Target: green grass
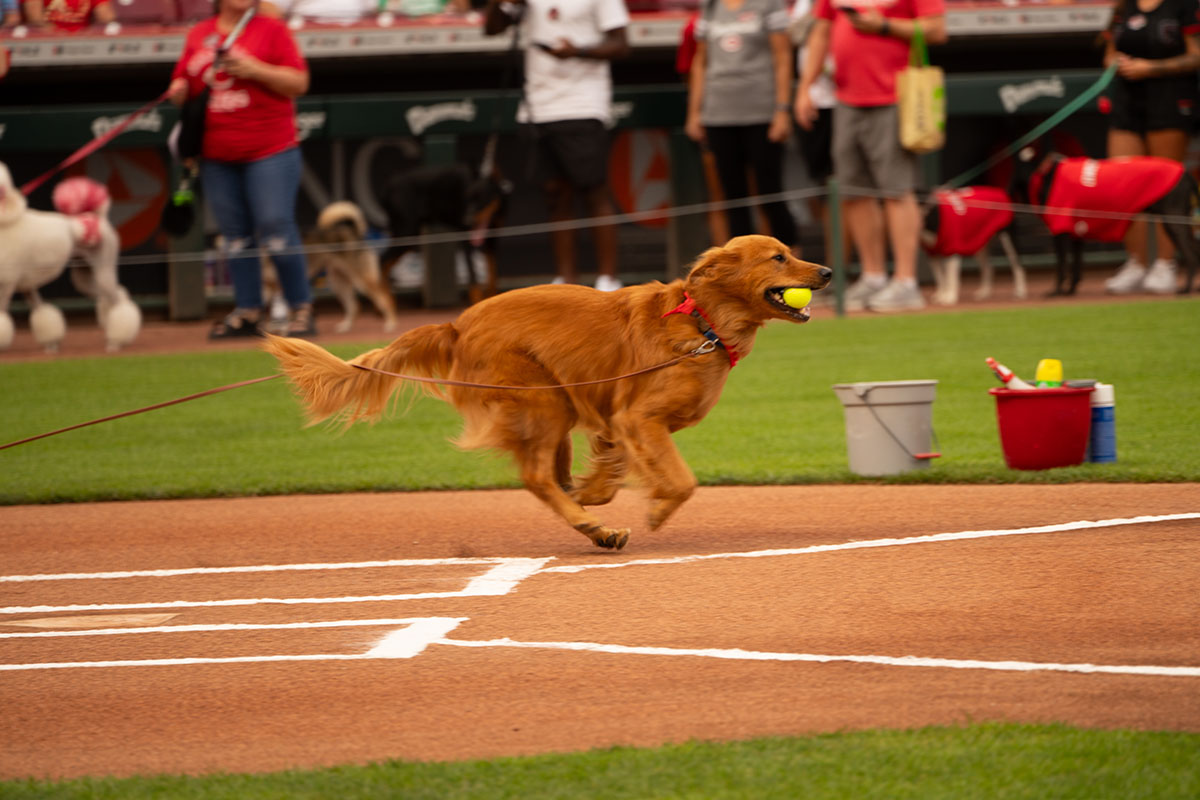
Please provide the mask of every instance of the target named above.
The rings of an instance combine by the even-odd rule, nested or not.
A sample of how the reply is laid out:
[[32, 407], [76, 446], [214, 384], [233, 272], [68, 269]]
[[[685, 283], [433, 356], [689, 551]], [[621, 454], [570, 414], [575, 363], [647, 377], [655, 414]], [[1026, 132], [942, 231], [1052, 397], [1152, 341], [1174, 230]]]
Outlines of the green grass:
[[[676, 433], [675, 440], [702, 484], [830, 483], [866, 481], [848, 471], [842, 408], [830, 387], [837, 382], [938, 379], [933, 419], [942, 457], [929, 468], [886, 478], [888, 482], [1192, 481], [1200, 478], [1200, 346], [1200, 300], [1067, 306], [1040, 306], [983, 312], [825, 318], [803, 326], [774, 323], [764, 329], [752, 354], [732, 371], [722, 400], [699, 426]], [[2, 504], [314, 492], [379, 491], [517, 486], [515, 471], [506, 456], [459, 452], [446, 442], [458, 432], [458, 418], [446, 404], [427, 398], [375, 426], [359, 425], [342, 434], [324, 427], [304, 428], [299, 408], [283, 381], [273, 381], [74, 431], [0, 452], [5, 477], [0, 486]], [[258, 351], [225, 351], [167, 356], [137, 356], [0, 364], [0, 441], [5, 442], [274, 372], [274, 361]], [[983, 363], [990, 354], [1030, 378], [1040, 357], [1061, 358], [1067, 377], [1097, 378], [1116, 385], [1119, 462], [1030, 472], [1008, 470], [1003, 463], [990, 387], [999, 385]], [[365, 344], [331, 348], [345, 358], [367, 349]]]
[[653, 749], [617, 748], [580, 753], [453, 763], [386, 762], [363, 766], [257, 775], [219, 775], [195, 778], [82, 779], [58, 783], [27, 781], [0, 783], [0, 796], [7, 798], [72, 798], [136, 800], [140, 798], [234, 798], [238, 800], [401, 797], [410, 800], [588, 798], [643, 800], [647, 798], [763, 799], [767, 798], [929, 800], [941, 798], [1070, 799], [1194, 798], [1200, 795], [1200, 773], [1195, 766], [1200, 734], [1080, 730], [1067, 727], [985, 724], [962, 727], [935, 727], [909, 731], [867, 731], [798, 738], [773, 738], [731, 743], [688, 743]]
[[[675, 440], [703, 484], [867, 482], [847, 470], [842, 408], [830, 387], [836, 382], [938, 379], [933, 417], [943, 457], [927, 469], [888, 478], [886, 482], [1194, 481], [1200, 478], [1200, 300], [1024, 308], [985, 312], [819, 319], [808, 326], [768, 325], [751, 355], [732, 372], [722, 401], [698, 427], [677, 433]], [[1200, 735], [985, 724], [904, 731], [874, 731], [731, 743], [690, 743], [654, 749], [621, 748], [573, 754], [441, 764], [400, 762], [266, 775], [0, 782], [0, 797], [109, 798], [543, 798], [1190, 798], [1200, 796]], [[458, 431], [457, 416], [441, 402], [422, 398], [404, 415], [339, 434], [322, 427], [307, 429], [286, 384], [274, 381], [71, 432], [0, 452], [0, 503], [517, 486], [507, 459], [457, 451], [445, 442]], [[273, 362], [262, 353], [224, 351], [174, 356], [140, 356], [0, 364], [0, 443], [274, 372]], [[990, 354], [1029, 378], [1039, 358], [1060, 358], [1068, 377], [1098, 378], [1116, 385], [1119, 462], [1038, 472], [1013, 472], [1004, 466], [989, 387], [997, 385], [983, 361]], [[346, 358], [371, 345], [333, 347]]]

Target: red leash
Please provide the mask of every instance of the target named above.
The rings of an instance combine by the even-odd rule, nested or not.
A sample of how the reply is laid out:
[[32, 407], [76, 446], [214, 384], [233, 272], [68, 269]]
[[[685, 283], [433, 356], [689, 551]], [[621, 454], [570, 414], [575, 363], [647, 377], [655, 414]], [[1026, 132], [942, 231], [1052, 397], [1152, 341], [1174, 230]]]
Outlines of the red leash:
[[112, 415], [29, 437], [0, 446], [1, 451], [15, 446], [81, 428], [174, 405], [225, 391], [279, 378], [283, 374], [276, 374], [268, 376], [243, 381], [207, 390], [187, 396], [141, 408]]
[[27, 196], [48, 179], [58, 172], [81, 160], [106, 144], [125, 130], [136, 119], [167, 99], [169, 91], [165, 91], [159, 97], [132, 113], [120, 123], [102, 135], [90, 141], [58, 165], [35, 179], [26, 183], [20, 187], [21, 192]]

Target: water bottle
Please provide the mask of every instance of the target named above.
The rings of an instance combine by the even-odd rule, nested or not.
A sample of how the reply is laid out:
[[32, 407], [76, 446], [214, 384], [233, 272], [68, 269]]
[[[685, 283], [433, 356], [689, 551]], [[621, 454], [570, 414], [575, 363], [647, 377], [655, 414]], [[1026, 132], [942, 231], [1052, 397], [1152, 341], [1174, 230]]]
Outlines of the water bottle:
[[1090, 395], [1091, 415], [1091, 424], [1088, 461], [1096, 463], [1112, 463], [1117, 460], [1116, 450], [1115, 411], [1114, 386], [1110, 384], [1097, 383]]

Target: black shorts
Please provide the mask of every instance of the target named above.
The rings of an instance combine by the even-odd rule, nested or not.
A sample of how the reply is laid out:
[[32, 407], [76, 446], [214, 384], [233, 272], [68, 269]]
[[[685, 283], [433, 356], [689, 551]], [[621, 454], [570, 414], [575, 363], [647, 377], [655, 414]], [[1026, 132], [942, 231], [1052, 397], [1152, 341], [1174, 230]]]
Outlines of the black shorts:
[[1143, 135], [1148, 131], [1175, 129], [1191, 132], [1195, 126], [1197, 97], [1196, 80], [1194, 76], [1183, 80], [1172, 78], [1156, 79], [1134, 82], [1115, 79], [1110, 87], [1111, 110], [1109, 124], [1112, 129], [1128, 131]]
[[811, 131], [796, 125], [799, 151], [811, 180], [818, 185], [824, 185], [833, 172], [832, 151], [832, 128], [833, 108], [821, 108]]
[[536, 175], [541, 183], [556, 179], [564, 181], [576, 189], [584, 191], [605, 185], [607, 180], [611, 139], [609, 131], [600, 120], [593, 119], [567, 120], [536, 124]]

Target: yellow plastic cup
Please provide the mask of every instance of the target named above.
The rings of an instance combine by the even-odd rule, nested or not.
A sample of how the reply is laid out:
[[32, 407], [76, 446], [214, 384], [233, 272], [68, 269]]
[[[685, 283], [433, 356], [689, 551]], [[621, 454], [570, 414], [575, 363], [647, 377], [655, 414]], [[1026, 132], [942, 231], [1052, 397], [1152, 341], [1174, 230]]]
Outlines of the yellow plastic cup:
[[1040, 388], [1053, 387], [1058, 387], [1063, 385], [1063, 370], [1061, 361], [1058, 359], [1046, 358], [1039, 361], [1036, 369], [1035, 378], [1035, 385]]

